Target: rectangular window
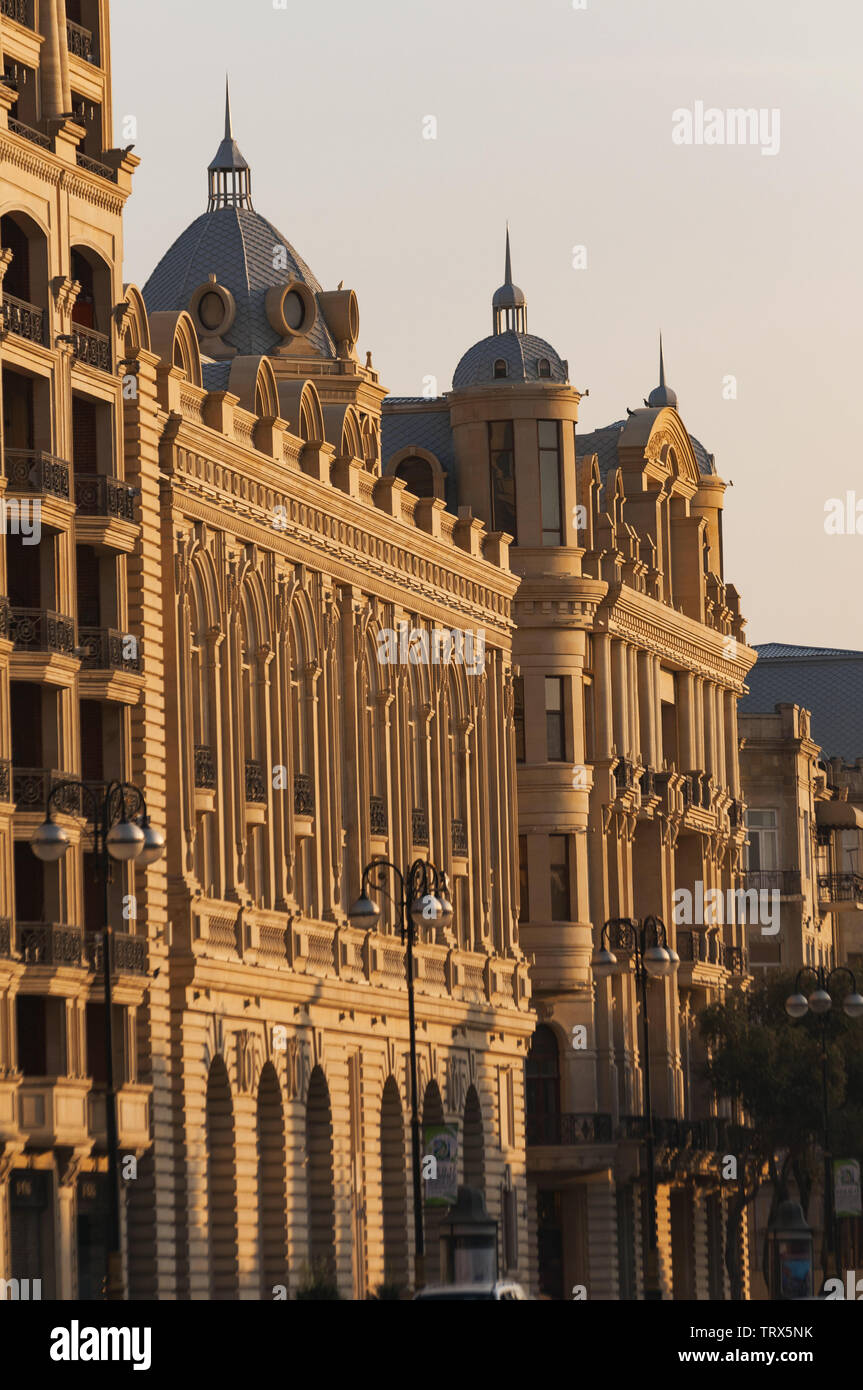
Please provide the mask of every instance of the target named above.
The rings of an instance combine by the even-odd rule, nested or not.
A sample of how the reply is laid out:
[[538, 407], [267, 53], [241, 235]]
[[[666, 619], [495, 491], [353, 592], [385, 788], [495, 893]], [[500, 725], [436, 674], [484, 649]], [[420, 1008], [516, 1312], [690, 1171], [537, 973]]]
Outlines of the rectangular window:
[[529, 921], [529, 885], [527, 839], [526, 835], [519, 835], [519, 923]]
[[516, 757], [517, 762], [522, 763], [526, 761], [525, 744], [525, 718], [524, 695], [524, 678], [520, 676], [514, 678], [514, 714]]
[[762, 810], [750, 808], [746, 814], [746, 823], [749, 843], [748, 848], [747, 869], [751, 871], [765, 871], [778, 869], [778, 835], [776, 810]]
[[489, 423], [491, 503], [491, 530], [505, 532], [513, 537], [513, 543], [517, 545], [517, 537], [513, 426], [511, 421]]
[[571, 921], [569, 854], [569, 841], [567, 836], [555, 835], [549, 837], [551, 894], [551, 916], [553, 921]]
[[542, 519], [542, 546], [560, 546], [563, 542], [561, 518], [561, 480], [559, 426], [557, 421], [538, 421], [538, 434]]
[[547, 736], [547, 758], [548, 762], [565, 761], [565, 736], [563, 690], [564, 677], [545, 677], [546, 732]]

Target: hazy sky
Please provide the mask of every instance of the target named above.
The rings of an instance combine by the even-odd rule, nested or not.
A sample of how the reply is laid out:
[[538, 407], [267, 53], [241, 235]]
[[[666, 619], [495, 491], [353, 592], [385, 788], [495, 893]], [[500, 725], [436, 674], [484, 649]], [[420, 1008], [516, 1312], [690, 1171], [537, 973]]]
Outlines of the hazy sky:
[[[169, 244], [206, 205], [206, 167], [222, 137], [224, 73], [230, 71], [235, 136], [252, 169], [254, 206], [279, 228], [329, 289], [341, 279], [359, 295], [362, 343], [393, 394], [420, 394], [427, 375], [446, 391], [461, 353], [491, 330], [491, 295], [502, 279], [505, 218], [511, 224], [514, 280], [527, 292], [529, 330], [548, 339], [569, 362], [572, 384], [589, 390], [579, 427], [591, 430], [638, 406], [657, 380], [657, 336], [663, 331], [668, 382], [676, 389], [684, 422], [712, 453], [729, 488], [725, 514], [726, 578], [740, 589], [750, 640], [863, 648], [863, 482], [857, 417], [861, 370], [861, 170], [863, 10], [850, 0], [587, 0], [583, 10], [568, 0], [329, 0], [275, 7], [272, 0], [113, 0], [114, 134], [123, 145], [122, 117], [135, 116], [140, 167], [126, 217], [126, 278], [141, 284]], [[765, 114], [760, 144], [673, 143], [674, 111], [751, 107]], [[860, 503], [860, 534], [825, 534], [825, 503], [851, 492]], [[573, 269], [573, 247], [585, 247], [587, 268]], [[437, 121], [437, 139], [423, 139], [429, 115]]]

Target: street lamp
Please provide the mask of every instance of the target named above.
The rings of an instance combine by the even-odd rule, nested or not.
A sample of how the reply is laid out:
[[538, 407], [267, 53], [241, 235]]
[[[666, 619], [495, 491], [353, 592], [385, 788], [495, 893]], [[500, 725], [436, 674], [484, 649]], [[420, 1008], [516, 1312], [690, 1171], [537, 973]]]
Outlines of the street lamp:
[[[863, 1016], [863, 996], [858, 992], [855, 976], [848, 967], [838, 967], [828, 972], [822, 964], [817, 967], [804, 967], [797, 972], [794, 992], [786, 1000], [785, 1007], [787, 1014], [794, 1020], [802, 1018], [810, 1011], [818, 1017], [820, 1025], [822, 1090], [822, 1116], [824, 1175], [824, 1239], [822, 1253], [822, 1267], [825, 1279], [829, 1271], [829, 1253], [834, 1252], [834, 1257], [838, 1262], [838, 1235], [834, 1210], [831, 1159], [829, 1148], [829, 1125], [827, 1021], [833, 1006], [830, 988], [838, 976], [847, 976], [851, 982], [851, 990], [845, 994], [842, 1002], [843, 1012], [853, 1021]], [[816, 981], [816, 987], [808, 997], [802, 992], [801, 981], [808, 976]]]
[[[453, 915], [446, 876], [428, 861], [416, 860], [405, 873], [383, 857], [374, 857], [364, 870], [360, 896], [347, 914], [352, 927], [367, 930], [374, 929], [381, 911], [369, 893], [372, 885], [394, 905], [402, 941], [407, 946], [406, 959], [409, 1023], [413, 1200], [414, 1216], [416, 1286], [421, 1289], [425, 1282], [425, 1258], [421, 1172], [422, 1162], [419, 1121], [413, 955], [415, 935], [423, 925], [448, 925]], [[388, 875], [393, 875], [397, 885], [395, 894], [388, 887]]]
[[647, 1156], [648, 1199], [647, 1227], [648, 1231], [648, 1247], [645, 1276], [645, 1298], [652, 1300], [662, 1299], [658, 1273], [658, 1253], [655, 1158], [650, 1076], [649, 1039], [647, 1009], [647, 978], [662, 978], [673, 974], [679, 964], [679, 957], [668, 941], [667, 930], [662, 920], [649, 914], [642, 922], [629, 918], [614, 918], [606, 922], [602, 929], [599, 947], [592, 957], [593, 972], [600, 978], [606, 978], [618, 972], [619, 962], [608, 944], [610, 931], [615, 930], [617, 947], [633, 953], [635, 974], [640, 994], [643, 1034], [643, 1110], [646, 1127], [645, 1139]]
[[57, 862], [64, 856], [71, 843], [67, 831], [52, 820], [52, 809], [60, 807], [60, 799], [69, 788], [82, 799], [85, 819], [93, 824], [94, 852], [103, 889], [103, 912], [102, 957], [105, 1021], [106, 1069], [106, 1132], [108, 1153], [109, 1219], [106, 1281], [106, 1297], [111, 1300], [124, 1299], [120, 1229], [119, 1148], [113, 1056], [112, 993], [111, 966], [113, 955], [113, 933], [109, 918], [109, 887], [112, 876], [112, 862], [135, 862], [146, 868], [163, 854], [165, 842], [163, 833], [150, 825], [143, 793], [134, 784], [117, 781], [109, 782], [101, 795], [88, 783], [71, 780], [53, 783], [48, 793], [45, 822], [36, 829], [31, 839], [32, 852], [43, 862]]

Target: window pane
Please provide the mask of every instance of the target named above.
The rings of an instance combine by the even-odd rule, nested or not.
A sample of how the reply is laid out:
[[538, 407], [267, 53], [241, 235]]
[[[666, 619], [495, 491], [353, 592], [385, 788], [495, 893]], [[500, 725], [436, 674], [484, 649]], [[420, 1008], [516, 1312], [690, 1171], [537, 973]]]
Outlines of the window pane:
[[519, 835], [519, 884], [520, 900], [518, 921], [523, 922], [529, 920], [529, 887], [527, 845], [527, 836]]
[[551, 916], [553, 921], [571, 921], [569, 879], [568, 837], [555, 835], [549, 837], [550, 855], [551, 901]]
[[555, 421], [538, 421], [538, 440], [540, 449], [552, 449], [556, 450], [558, 446], [558, 423]]
[[545, 700], [547, 712], [558, 711], [562, 710], [562, 677], [545, 677]]
[[540, 462], [543, 545], [556, 545], [561, 543], [560, 475], [558, 454], [547, 451], [540, 451]]
[[508, 532], [517, 542], [515, 484], [512, 422], [495, 422], [490, 425], [490, 457], [492, 530]]
[[547, 761], [565, 761], [564, 715], [563, 708], [563, 677], [547, 677], [545, 681], [547, 748]]
[[525, 721], [524, 698], [524, 678], [520, 676], [514, 679], [514, 713], [516, 756], [517, 762], [524, 762], [526, 758], [525, 747]]

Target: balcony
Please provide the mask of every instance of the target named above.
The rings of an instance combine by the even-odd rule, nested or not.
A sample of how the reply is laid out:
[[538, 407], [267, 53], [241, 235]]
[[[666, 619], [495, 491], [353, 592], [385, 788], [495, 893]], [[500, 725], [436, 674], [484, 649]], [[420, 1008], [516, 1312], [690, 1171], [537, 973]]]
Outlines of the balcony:
[[640, 775], [640, 788], [642, 801], [648, 801], [657, 795], [656, 782], [656, 775], [654, 770], [650, 768], [645, 768]]
[[11, 607], [10, 612], [9, 634], [14, 644], [15, 653], [40, 653], [75, 658], [77, 654], [75, 639], [75, 626], [73, 618], [48, 610]]
[[[148, 971], [147, 941], [145, 937], [113, 932], [111, 937], [112, 975], [126, 974], [147, 975]], [[95, 973], [101, 975], [104, 967], [102, 942], [103, 938], [102, 932], [88, 932], [86, 938], [86, 955], [89, 967]]]
[[314, 793], [311, 776], [299, 773], [294, 775], [294, 815], [301, 817], [312, 817], [314, 813]]
[[10, 959], [12, 952], [12, 927], [10, 917], [0, 918], [0, 959]]
[[370, 831], [372, 836], [386, 837], [388, 833], [388, 813], [383, 798], [378, 796], [370, 796]]
[[[151, 1144], [149, 1120], [150, 1108], [150, 1087], [126, 1083], [117, 1090], [117, 1117], [118, 1141], [123, 1151], [141, 1151]], [[100, 1087], [91, 1091], [87, 1098], [87, 1126], [90, 1139], [101, 1148], [107, 1145], [105, 1094], [104, 1088]]]
[[217, 785], [216, 767], [212, 748], [208, 745], [195, 745], [194, 752], [194, 784], [196, 789], [207, 791], [214, 791]]
[[452, 853], [456, 856], [465, 857], [468, 853], [468, 845], [467, 828], [463, 820], [452, 820], [451, 827]]
[[30, 29], [34, 29], [33, 0], [0, 0], [0, 15]]
[[748, 971], [748, 954], [743, 947], [723, 944], [723, 961], [725, 968], [730, 974], [740, 976], [745, 975]]
[[[73, 344], [73, 355], [76, 361], [108, 373], [112, 372], [111, 344], [108, 336], [73, 322], [71, 329]], [[79, 165], [84, 157], [78, 153]]]
[[818, 880], [818, 897], [820, 905], [824, 908], [835, 910], [863, 910], [863, 876], [855, 873], [839, 873], [841, 874], [819, 875]]
[[52, 147], [51, 137], [15, 118], [10, 116], [7, 121], [9, 130], [45, 150], [51, 151]]
[[91, 31], [67, 19], [66, 23], [67, 39], [67, 45], [70, 56], [76, 57], [88, 63], [96, 63], [93, 47], [93, 37]]
[[615, 787], [617, 796], [622, 796], [628, 791], [633, 790], [636, 784], [635, 765], [626, 759], [619, 759], [614, 768]]
[[733, 829], [737, 829], [743, 827], [745, 823], [745, 803], [741, 800], [737, 799], [733, 799], [728, 808], [728, 812], [730, 824]]
[[135, 500], [139, 494], [139, 490], [120, 479], [104, 475], [76, 473], [74, 486], [75, 500], [78, 516], [120, 520], [136, 525]]
[[689, 963], [704, 964], [718, 966], [723, 966], [723, 944], [715, 930], [709, 931], [677, 931], [677, 947], [682, 967]]
[[11, 761], [4, 758], [0, 760], [0, 802], [4, 802], [8, 803], [11, 799], [11, 787], [12, 783], [11, 768]]
[[42, 450], [23, 450], [7, 448], [5, 452], [5, 471], [9, 493], [24, 493], [29, 492], [58, 498], [68, 502], [70, 498], [70, 468], [68, 462]]
[[115, 670], [140, 674], [141, 664], [140, 649], [137, 640], [129, 634], [114, 629], [82, 627], [79, 631], [79, 646], [82, 670]]
[[3, 331], [15, 335], [33, 343], [44, 345], [46, 317], [45, 310], [33, 304], [16, 298], [4, 291], [0, 314]]
[[612, 1143], [614, 1138], [612, 1117], [609, 1113], [552, 1113], [544, 1115], [526, 1116], [526, 1141], [528, 1146], [604, 1144]]
[[83, 929], [63, 924], [17, 922], [17, 940], [19, 952], [24, 963], [31, 966], [70, 967], [85, 968]]
[[743, 883], [746, 890], [754, 889], [758, 891], [778, 891], [782, 897], [800, 896], [801, 892], [801, 876], [799, 870], [761, 869], [763, 870], [746, 870], [743, 874]]
[[88, 1141], [87, 1122], [87, 1096], [91, 1083], [88, 1079], [54, 1077], [33, 1079], [23, 1078], [18, 1091], [19, 1113], [19, 1126], [29, 1144], [36, 1148], [51, 1148], [57, 1145], [72, 1148], [85, 1145]]
[[[44, 815], [49, 793], [56, 783], [66, 781], [71, 774], [40, 768], [28, 768], [15, 766], [12, 770], [12, 797], [17, 812], [37, 812]], [[64, 815], [77, 816], [81, 810], [79, 789], [73, 784], [66, 786], [54, 803], [55, 809]]]
[[[78, 150], [76, 150], [76, 161], [79, 168], [112, 182], [117, 182], [117, 173], [116, 169]], [[97, 362], [91, 365], [102, 365]]]
[[427, 817], [425, 810], [418, 808], [414, 808], [412, 812], [412, 843], [417, 846], [423, 846], [427, 847], [429, 844], [429, 833]]
[[[245, 799], [247, 807], [260, 807], [263, 812], [267, 803], [267, 788], [262, 764], [258, 760], [246, 759], [245, 764]], [[258, 815], [252, 818], [258, 820]], [[263, 815], [259, 818], [263, 820]]]

